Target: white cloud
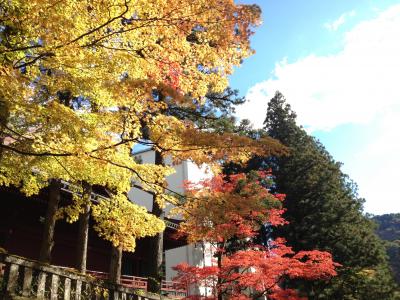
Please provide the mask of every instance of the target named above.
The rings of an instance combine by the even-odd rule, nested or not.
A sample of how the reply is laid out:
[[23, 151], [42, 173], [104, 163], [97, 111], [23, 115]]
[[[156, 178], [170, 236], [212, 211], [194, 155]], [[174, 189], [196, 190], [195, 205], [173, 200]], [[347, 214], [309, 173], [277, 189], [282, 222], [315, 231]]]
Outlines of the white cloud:
[[335, 55], [323, 56], [310, 55], [291, 64], [284, 59], [277, 63], [272, 77], [251, 87], [246, 96], [248, 101], [238, 112], [238, 117], [250, 119], [256, 127], [261, 127], [266, 113], [267, 104], [277, 89], [283, 93], [298, 116], [298, 121], [310, 131], [329, 130], [344, 124], [363, 124], [366, 128], [375, 123], [374, 133], [368, 145], [354, 154], [351, 160], [345, 162], [345, 170], [359, 184], [361, 196], [367, 198], [366, 211], [377, 213], [400, 211], [400, 199], [396, 188], [399, 184], [400, 157], [400, 5], [396, 5], [380, 13], [375, 19], [361, 22], [345, 34], [343, 50]]
[[400, 4], [385, 11], [373, 20], [361, 22], [345, 35], [345, 44], [343, 50], [336, 55], [324, 56], [311, 55], [295, 62], [289, 64], [285, 59], [277, 63], [272, 77], [251, 87], [246, 96], [249, 101], [238, 111], [238, 117], [250, 119], [256, 127], [260, 127], [265, 117], [265, 112], [268, 100], [273, 96], [276, 90], [281, 91], [290, 102], [299, 117], [299, 122], [313, 130], [328, 130], [342, 124], [351, 123], [367, 123], [383, 110], [400, 101]]
[[366, 199], [365, 210], [372, 213], [377, 214], [400, 212], [400, 199], [398, 189], [400, 182], [400, 178], [399, 174], [400, 168], [400, 161], [399, 157], [400, 149], [400, 104], [388, 111], [383, 113], [376, 123], [376, 127], [371, 134], [371, 138], [370, 142], [351, 157], [344, 165], [344, 171], [349, 174], [358, 183], [360, 190], [360, 195]]
[[337, 19], [332, 22], [328, 22], [324, 24], [324, 27], [331, 31], [336, 31], [340, 26], [344, 24], [349, 17], [352, 17], [356, 15], [356, 13], [354, 10], [349, 12], [344, 13]]

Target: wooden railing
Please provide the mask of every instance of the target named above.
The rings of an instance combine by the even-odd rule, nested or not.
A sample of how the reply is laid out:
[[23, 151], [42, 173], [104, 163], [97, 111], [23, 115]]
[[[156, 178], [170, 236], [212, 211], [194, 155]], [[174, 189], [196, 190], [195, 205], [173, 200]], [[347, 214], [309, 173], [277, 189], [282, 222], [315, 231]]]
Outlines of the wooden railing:
[[173, 281], [164, 281], [163, 279], [161, 286], [161, 288], [162, 294], [170, 296], [179, 297], [186, 297], [188, 296], [188, 292], [187, 289], [180, 288], [177, 282]]
[[[177, 282], [171, 281], [167, 281], [163, 280], [161, 286], [161, 290], [162, 294], [178, 298], [186, 297], [188, 294], [186, 289], [179, 288]], [[127, 275], [121, 275], [121, 285], [130, 288], [140, 289], [143, 290], [147, 290], [148, 283], [147, 278]], [[95, 271], [87, 271], [87, 275], [88, 274], [96, 278], [103, 280], [107, 280], [108, 276], [108, 273], [101, 272]]]
[[127, 286], [127, 287], [140, 289], [147, 290], [147, 278], [138, 277], [134, 276], [122, 275], [121, 278], [121, 283], [123, 286]]
[[[123, 275], [121, 277], [121, 285], [131, 288], [146, 290], [147, 290], [147, 278], [139, 277], [135, 276]], [[108, 278], [108, 273], [96, 271], [87, 271], [87, 274], [99, 279], [103, 280], [107, 280]]]
[[82, 275], [71, 269], [67, 269], [43, 264], [23, 258], [7, 254], [0, 253], [0, 265], [2, 273], [0, 283], [0, 299], [12, 299], [13, 296], [21, 296], [29, 298], [34, 298], [56, 300], [60, 299], [69, 300], [100, 300], [104, 299], [111, 300], [144, 300], [148, 299], [157, 300], [161, 300], [159, 296], [146, 294], [144, 291], [138, 292], [138, 290], [124, 285], [117, 285], [109, 283], [98, 278]]

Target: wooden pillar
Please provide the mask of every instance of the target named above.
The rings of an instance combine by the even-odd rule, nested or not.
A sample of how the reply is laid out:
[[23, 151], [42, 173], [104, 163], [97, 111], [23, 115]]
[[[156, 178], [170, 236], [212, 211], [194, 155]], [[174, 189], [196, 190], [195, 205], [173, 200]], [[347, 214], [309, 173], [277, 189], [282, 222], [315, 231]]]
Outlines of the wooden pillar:
[[79, 220], [78, 238], [77, 245], [77, 255], [76, 268], [82, 273], [86, 273], [87, 258], [88, 236], [89, 230], [90, 208], [90, 198], [92, 190], [92, 186], [84, 181], [83, 186], [84, 189], [82, 197], [84, 198], [85, 202], [84, 212], [80, 215]]
[[58, 207], [60, 199], [61, 184], [60, 180], [52, 179], [49, 186], [49, 199], [47, 209], [43, 232], [42, 242], [40, 252], [39, 261], [46, 263], [51, 263], [51, 252], [54, 245], [54, 236], [56, 221], [56, 214]]

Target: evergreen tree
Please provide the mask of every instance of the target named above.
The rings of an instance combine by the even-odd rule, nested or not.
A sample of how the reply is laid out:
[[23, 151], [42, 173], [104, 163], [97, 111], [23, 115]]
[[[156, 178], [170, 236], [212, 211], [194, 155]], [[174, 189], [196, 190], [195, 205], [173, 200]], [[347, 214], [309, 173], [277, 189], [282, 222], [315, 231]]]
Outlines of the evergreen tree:
[[372, 219], [378, 224], [377, 233], [380, 238], [384, 240], [387, 251], [389, 258], [389, 262], [394, 274], [397, 283], [400, 284], [400, 213], [395, 214], [387, 214], [375, 216]]
[[276, 189], [280, 192], [286, 194], [286, 200], [284, 204], [286, 211], [283, 217], [290, 223], [281, 228], [275, 235], [285, 237], [295, 251], [315, 249], [331, 252], [335, 261], [343, 266], [338, 270], [339, 276], [327, 281], [306, 282], [302, 281], [287, 281], [288, 286], [300, 289], [310, 299], [397, 299], [394, 291], [395, 287], [388, 265], [384, 247], [382, 241], [374, 234], [374, 223], [362, 214], [364, 200], [357, 195], [357, 186], [340, 169], [341, 164], [335, 161], [320, 142], [313, 137], [308, 135], [304, 129], [296, 124], [296, 116], [282, 94], [277, 92], [269, 104], [265, 121], [265, 128], [263, 133], [252, 131], [247, 128], [244, 132], [251, 135], [267, 134], [271, 137], [276, 139], [289, 148], [290, 155], [281, 157], [255, 157], [243, 168], [232, 164], [227, 167], [227, 173], [242, 171], [271, 169], [275, 177]]

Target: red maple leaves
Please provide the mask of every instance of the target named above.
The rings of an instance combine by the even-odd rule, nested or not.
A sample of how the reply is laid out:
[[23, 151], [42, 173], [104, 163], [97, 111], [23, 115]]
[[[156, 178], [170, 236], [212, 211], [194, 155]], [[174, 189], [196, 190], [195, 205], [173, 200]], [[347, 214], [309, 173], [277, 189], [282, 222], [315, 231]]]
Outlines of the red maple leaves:
[[267, 243], [260, 243], [258, 238], [262, 226], [266, 223], [270, 226], [284, 225], [286, 221], [281, 217], [284, 211], [281, 207], [281, 202], [285, 199], [283, 194], [271, 194], [268, 188], [271, 174], [267, 173], [254, 172], [250, 174], [240, 174], [226, 178], [219, 176], [203, 182], [199, 185], [188, 185], [188, 200], [183, 208], [185, 220], [181, 226], [190, 241], [199, 240], [214, 245], [215, 255], [218, 259], [218, 265], [200, 267], [180, 264], [174, 268], [178, 271], [177, 279], [184, 287], [197, 286], [211, 289], [211, 295], [192, 295], [188, 298], [215, 299], [219, 296], [225, 299], [253, 299], [264, 296], [268, 299], [277, 300], [285, 299], [300, 300], [305, 298], [299, 296], [295, 290], [284, 289], [282, 284], [286, 278], [300, 278], [309, 280], [326, 279], [336, 275], [335, 268], [338, 264], [334, 263], [330, 253], [318, 251], [302, 251], [295, 254], [291, 248], [285, 245], [285, 240], [279, 237], [274, 240], [269, 238]]

